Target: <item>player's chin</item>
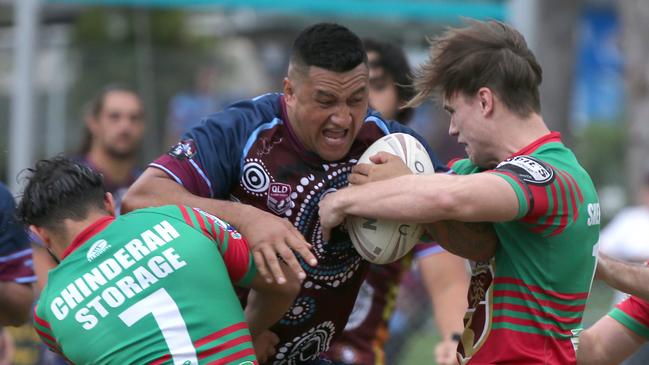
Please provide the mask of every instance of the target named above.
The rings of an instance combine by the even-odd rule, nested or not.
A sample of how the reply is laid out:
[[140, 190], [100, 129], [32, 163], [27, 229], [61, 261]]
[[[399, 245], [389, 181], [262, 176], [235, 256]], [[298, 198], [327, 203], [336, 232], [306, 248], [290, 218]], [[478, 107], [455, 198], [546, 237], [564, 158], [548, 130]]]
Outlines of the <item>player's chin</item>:
[[351, 145], [347, 145], [345, 146], [340, 146], [334, 147], [328, 146], [319, 150], [318, 153], [319, 156], [326, 161], [333, 162], [338, 161], [344, 158], [349, 152]]

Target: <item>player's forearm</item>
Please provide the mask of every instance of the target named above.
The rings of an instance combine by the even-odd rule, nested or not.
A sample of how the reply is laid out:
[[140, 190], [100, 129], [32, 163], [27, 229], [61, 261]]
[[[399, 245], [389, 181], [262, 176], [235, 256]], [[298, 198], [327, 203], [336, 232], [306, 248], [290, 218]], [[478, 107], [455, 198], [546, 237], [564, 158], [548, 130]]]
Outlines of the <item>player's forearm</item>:
[[499, 241], [491, 223], [471, 223], [447, 220], [431, 223], [426, 226], [428, 231], [442, 247], [451, 253], [474, 261], [484, 261], [488, 260], [494, 256]]
[[19, 326], [29, 321], [31, 309], [34, 299], [33, 289], [31, 285], [21, 284], [10, 282], [0, 282], [0, 325]]
[[295, 274], [286, 265], [282, 263], [281, 268], [286, 281], [283, 285], [275, 282], [267, 282], [261, 276], [257, 275], [253, 279], [245, 310], [246, 319], [253, 337], [268, 329], [282, 318], [294, 301], [298, 294], [301, 288], [301, 282]]
[[447, 252], [443, 252], [427, 256], [419, 259], [419, 267], [424, 285], [430, 297], [434, 316], [438, 330], [444, 339], [451, 339], [452, 335], [463, 331], [463, 319], [467, 306], [467, 294], [469, 283], [469, 278], [466, 268], [464, 259]]
[[335, 196], [334, 206], [340, 212], [346, 215], [361, 216], [371, 218], [396, 220], [404, 222], [421, 223], [433, 222], [454, 217], [457, 207], [453, 202], [452, 193], [446, 191], [450, 186], [452, 176], [423, 176], [407, 175], [392, 179], [374, 182], [358, 186], [351, 186], [341, 190]]
[[248, 211], [255, 208], [251, 206], [239, 203], [228, 201], [201, 197], [191, 193], [182, 186], [169, 178], [164, 172], [154, 168], [148, 168], [128, 190], [122, 202], [122, 212], [128, 212], [137, 209], [153, 206], [158, 206], [174, 204], [175, 205], [184, 205], [199, 208], [224, 220], [238, 228], [241, 223], [245, 221]]
[[251, 290], [245, 310], [246, 320], [249, 326], [251, 334], [254, 337], [266, 330], [279, 321], [289, 308], [295, 298], [280, 292], [262, 292]]
[[642, 265], [625, 263], [602, 255], [598, 259], [598, 263], [596, 275], [598, 279], [602, 280], [614, 288], [629, 294], [635, 295], [649, 302], [649, 288], [645, 283], [649, 282], [649, 267]]

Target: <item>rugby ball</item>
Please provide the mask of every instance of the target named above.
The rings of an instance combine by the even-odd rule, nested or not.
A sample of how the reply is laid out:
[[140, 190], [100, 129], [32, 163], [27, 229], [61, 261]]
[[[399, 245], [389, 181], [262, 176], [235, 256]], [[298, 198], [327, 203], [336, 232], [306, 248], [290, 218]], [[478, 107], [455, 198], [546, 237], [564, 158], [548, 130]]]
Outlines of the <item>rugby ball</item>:
[[[396, 261], [408, 253], [419, 240], [424, 230], [424, 224], [413, 224], [397, 222], [389, 220], [380, 220], [354, 216], [349, 216], [346, 221], [346, 227], [355, 248], [364, 259], [377, 264], [386, 264]], [[413, 136], [402, 133], [393, 133], [386, 136], [374, 142], [363, 154], [359, 159], [357, 163], [372, 163], [369, 158], [379, 152], [383, 151], [396, 155], [402, 159], [414, 174], [434, 174], [434, 168], [431, 160], [424, 146]]]

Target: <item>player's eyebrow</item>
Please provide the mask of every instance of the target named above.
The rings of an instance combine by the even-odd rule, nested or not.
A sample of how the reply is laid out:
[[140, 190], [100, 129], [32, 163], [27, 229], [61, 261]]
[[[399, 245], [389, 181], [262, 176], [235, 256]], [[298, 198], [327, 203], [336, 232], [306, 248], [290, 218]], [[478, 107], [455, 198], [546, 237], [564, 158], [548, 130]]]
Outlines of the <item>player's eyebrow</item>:
[[316, 90], [316, 97], [333, 98], [335, 99], [336, 97], [335, 95], [326, 91], [322, 90]]
[[455, 112], [454, 108], [453, 108], [447, 104], [444, 104], [443, 107], [443, 109], [447, 111], [449, 114], [453, 114], [451, 113]]

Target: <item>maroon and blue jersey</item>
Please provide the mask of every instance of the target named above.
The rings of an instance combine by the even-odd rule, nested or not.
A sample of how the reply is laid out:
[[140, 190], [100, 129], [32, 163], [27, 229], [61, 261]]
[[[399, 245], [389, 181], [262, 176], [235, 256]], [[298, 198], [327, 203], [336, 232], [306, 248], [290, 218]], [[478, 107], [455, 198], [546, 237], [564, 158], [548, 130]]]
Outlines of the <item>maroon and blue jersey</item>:
[[335, 229], [329, 242], [324, 242], [319, 221], [318, 202], [323, 195], [347, 185], [347, 176], [363, 152], [376, 140], [390, 133], [403, 132], [417, 137], [427, 149], [436, 168], [443, 169], [424, 140], [410, 129], [396, 122], [385, 121], [372, 112], [368, 113], [356, 139], [347, 155], [339, 161], [331, 162], [323, 160], [316, 154], [305, 149], [296, 136], [286, 115], [286, 108], [282, 94], [274, 93], [233, 104], [223, 111], [209, 116], [198, 126], [190, 130], [177, 145], [150, 165], [164, 171], [174, 180], [195, 195], [219, 199], [228, 199], [251, 205], [289, 220], [313, 246], [313, 250], [318, 260], [318, 267], [312, 268], [298, 257], [308, 277], [303, 282], [301, 291], [292, 306], [282, 319], [270, 329], [280, 337], [276, 355], [268, 362], [275, 364], [294, 364], [313, 359], [328, 349], [333, 339], [341, 333], [352, 309], [368, 265], [356, 252], [347, 233]]
[[427, 256], [443, 252], [442, 247], [432, 241], [432, 237], [425, 233], [422, 241], [416, 245], [410, 253], [401, 259], [386, 265], [372, 264], [358, 294], [354, 307], [342, 334], [332, 345], [326, 353], [326, 357], [336, 363], [376, 365], [385, 364], [385, 346], [389, 336], [388, 325], [394, 311], [403, 273], [411, 268], [413, 259], [420, 259]]
[[11, 194], [4, 185], [0, 184], [0, 281], [10, 281], [22, 284], [33, 283], [36, 279], [32, 265], [32, 252], [29, 238], [24, 226], [18, 223], [14, 217], [15, 211], [15, 202]]

